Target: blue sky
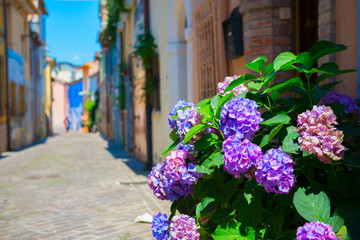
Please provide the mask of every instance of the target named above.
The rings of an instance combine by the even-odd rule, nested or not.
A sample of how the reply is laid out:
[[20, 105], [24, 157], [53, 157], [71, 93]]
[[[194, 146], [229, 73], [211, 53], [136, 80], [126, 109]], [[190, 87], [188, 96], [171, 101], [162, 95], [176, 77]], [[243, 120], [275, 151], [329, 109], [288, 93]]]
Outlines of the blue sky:
[[99, 0], [44, 0], [49, 15], [46, 18], [46, 28], [47, 54], [52, 57], [55, 57], [57, 62], [64, 61], [70, 62], [76, 65], [81, 65], [94, 59], [95, 54], [100, 48], [99, 44], [96, 42], [98, 33], [100, 29], [99, 10]]

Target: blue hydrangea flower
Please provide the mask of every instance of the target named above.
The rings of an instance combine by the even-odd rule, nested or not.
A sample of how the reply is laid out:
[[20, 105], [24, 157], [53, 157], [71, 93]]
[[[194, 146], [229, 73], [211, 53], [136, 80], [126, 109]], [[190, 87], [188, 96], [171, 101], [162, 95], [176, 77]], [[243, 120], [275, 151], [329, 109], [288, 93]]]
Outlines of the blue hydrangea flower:
[[191, 155], [184, 150], [178, 150], [176, 151], [172, 151], [164, 163], [158, 163], [152, 170], [148, 177], [149, 186], [153, 191], [155, 196], [162, 200], [175, 200], [182, 196], [186, 196], [185, 197], [194, 192], [194, 184], [202, 175], [196, 172], [196, 168], [194, 164], [190, 163], [187, 165], [185, 160]]
[[293, 167], [294, 163], [292, 159], [279, 147], [279, 149], [270, 149], [266, 152], [261, 160], [257, 162], [257, 169], [255, 173], [256, 177], [256, 181], [264, 187], [268, 193], [270, 192], [274, 192], [278, 194], [289, 193], [291, 189], [295, 183], [295, 176], [293, 173]]
[[[178, 146], [179, 151], [180, 150], [184, 150], [191, 154], [192, 155], [193, 155], [197, 154], [197, 150], [196, 152], [194, 145], [188, 144], [184, 144], [184, 140], [183, 142], [182, 140]], [[192, 160], [194, 159], [189, 159]]]
[[312, 222], [307, 222], [303, 227], [299, 227], [297, 230], [296, 240], [320, 240], [318, 239], [325, 240], [341, 240], [337, 238], [336, 239], [336, 235], [333, 231], [331, 226], [327, 224], [318, 221], [314, 221]]
[[241, 173], [245, 173], [245, 176], [249, 178], [254, 178], [254, 172], [257, 162], [261, 160], [263, 156], [263, 154], [260, 147], [255, 144], [251, 143], [248, 139], [243, 140], [235, 135], [236, 136], [231, 136], [226, 139], [223, 144], [223, 148], [222, 152], [224, 152], [224, 170], [231, 174], [235, 175], [236, 178], [239, 178]]
[[198, 240], [200, 239], [200, 235], [197, 230], [201, 227], [196, 225], [196, 223], [195, 219], [187, 215], [183, 214], [179, 215], [181, 216], [174, 216], [170, 225], [170, 231], [172, 239], [176, 240], [180, 240], [184, 239], [189, 240]]
[[169, 231], [169, 222], [167, 219], [167, 215], [165, 214], [158, 213], [157, 215], [153, 216], [153, 219], [151, 227], [153, 235], [153, 239], [156, 240], [170, 240]]
[[178, 109], [179, 109], [186, 106], [195, 107], [195, 104], [191, 102], [187, 102], [183, 100], [180, 100], [174, 107], [172, 111], [172, 113], [171, 111], [168, 118], [168, 122], [170, 126], [173, 130], [177, 127], [176, 123], [176, 119], [172, 119], [171, 117], [175, 116], [177, 113]]
[[222, 108], [221, 114], [220, 118], [219, 129], [223, 132], [225, 139], [233, 135], [238, 134], [238, 135], [251, 140], [255, 134], [255, 132], [259, 130], [260, 126], [259, 125], [263, 120], [260, 113], [257, 109], [257, 105], [255, 101], [239, 97], [240, 98], [234, 98], [227, 102]]

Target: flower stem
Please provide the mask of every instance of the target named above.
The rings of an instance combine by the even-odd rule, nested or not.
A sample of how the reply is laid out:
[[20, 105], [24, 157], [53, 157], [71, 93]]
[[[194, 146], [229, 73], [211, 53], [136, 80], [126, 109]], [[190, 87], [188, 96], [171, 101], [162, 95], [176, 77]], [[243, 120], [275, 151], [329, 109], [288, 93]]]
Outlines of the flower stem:
[[306, 75], [307, 81], [308, 92], [311, 106], [313, 106], [313, 102], [311, 94], [310, 83], [310, 77], [307, 73]]

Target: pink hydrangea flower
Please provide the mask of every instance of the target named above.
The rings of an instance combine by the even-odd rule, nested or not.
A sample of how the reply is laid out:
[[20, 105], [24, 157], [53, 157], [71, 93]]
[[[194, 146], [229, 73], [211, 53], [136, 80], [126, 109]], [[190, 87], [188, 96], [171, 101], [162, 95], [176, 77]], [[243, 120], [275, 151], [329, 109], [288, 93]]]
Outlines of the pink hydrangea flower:
[[337, 161], [342, 159], [344, 156], [344, 151], [347, 149], [341, 144], [344, 136], [342, 131], [336, 129], [333, 125], [337, 124], [335, 115], [330, 107], [322, 106], [314, 106], [311, 111], [307, 110], [306, 112], [300, 114], [297, 119], [298, 127], [294, 129], [302, 136], [298, 138], [298, 141], [301, 146], [301, 150], [317, 156], [319, 160], [325, 163], [330, 164], [333, 160]]
[[195, 219], [187, 215], [183, 214], [179, 215], [181, 216], [174, 216], [170, 225], [170, 233], [173, 240], [180, 240], [184, 239], [189, 240], [198, 240], [200, 239], [200, 235], [197, 230], [201, 227], [196, 225], [196, 223]]

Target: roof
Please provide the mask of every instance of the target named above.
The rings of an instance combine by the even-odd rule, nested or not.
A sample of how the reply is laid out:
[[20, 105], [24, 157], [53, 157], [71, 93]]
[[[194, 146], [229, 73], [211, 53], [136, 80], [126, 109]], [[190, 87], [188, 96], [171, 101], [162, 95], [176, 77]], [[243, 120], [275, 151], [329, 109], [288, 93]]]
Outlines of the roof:
[[43, 14], [48, 15], [48, 13], [45, 5], [44, 0], [39, 0], [39, 7], [42, 11]]
[[39, 14], [39, 12], [37, 8], [31, 0], [17, 0], [17, 1], [20, 5], [23, 10], [24, 10], [29, 14]]

